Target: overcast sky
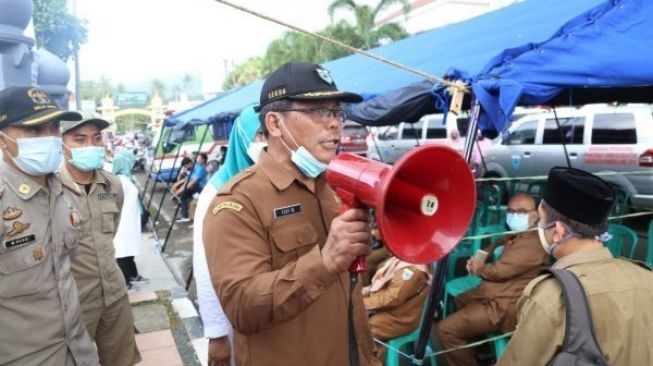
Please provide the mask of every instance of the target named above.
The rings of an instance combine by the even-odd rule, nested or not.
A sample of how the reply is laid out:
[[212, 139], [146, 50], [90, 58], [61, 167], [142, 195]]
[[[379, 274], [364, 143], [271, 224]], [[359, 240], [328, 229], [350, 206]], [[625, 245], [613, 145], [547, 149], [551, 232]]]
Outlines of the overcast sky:
[[[88, 41], [83, 47], [80, 54], [82, 80], [94, 80], [105, 74], [114, 82], [131, 83], [187, 73], [198, 75], [215, 80], [223, 74], [225, 59], [239, 63], [251, 56], [263, 54], [269, 42], [283, 33], [286, 29], [270, 22], [233, 9], [211, 0], [76, 0], [78, 15], [88, 21], [89, 34]], [[276, 17], [309, 30], [318, 30], [328, 25], [327, 7], [333, 0], [231, 0], [236, 3]], [[359, 0], [359, 2], [375, 4], [374, 0]]]

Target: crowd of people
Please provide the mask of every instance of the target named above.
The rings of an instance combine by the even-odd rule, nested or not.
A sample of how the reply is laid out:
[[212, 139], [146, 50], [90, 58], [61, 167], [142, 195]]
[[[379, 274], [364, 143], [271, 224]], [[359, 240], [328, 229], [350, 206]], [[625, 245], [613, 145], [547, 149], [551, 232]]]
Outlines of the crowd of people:
[[[339, 90], [327, 68], [307, 62], [291, 62], [270, 73], [263, 85], [259, 104], [245, 109], [235, 121], [219, 170], [209, 177], [206, 154], [182, 161], [182, 169], [172, 191], [181, 204], [180, 222], [193, 220], [193, 263], [200, 313], [209, 343], [208, 365], [379, 365], [385, 361], [385, 342], [410, 333], [418, 327], [433, 279], [432, 267], [406, 262], [386, 251], [368, 209], [352, 207], [339, 214], [340, 201], [325, 180], [327, 164], [335, 157], [345, 114], [339, 103], [362, 101], [359, 95]], [[105, 152], [101, 133], [109, 124], [103, 119], [58, 109], [41, 90], [33, 87], [11, 87], [0, 91], [0, 208], [4, 216], [0, 232], [0, 365], [133, 365], [141, 359], [134, 340], [134, 322], [126, 293], [143, 279], [133, 262], [140, 250], [140, 201], [131, 175], [135, 157], [130, 149], [114, 150], [112, 173], [101, 170]], [[446, 365], [477, 365], [476, 349], [463, 346], [493, 333], [515, 331], [498, 365], [544, 365], [565, 352], [581, 358], [589, 353], [596, 364], [641, 365], [653, 364], [653, 340], [645, 336], [653, 320], [653, 273], [644, 265], [613, 257], [604, 246], [608, 215], [616, 197], [611, 187], [598, 176], [572, 168], [554, 168], [549, 174], [541, 203], [524, 194], [513, 195], [507, 203], [507, 224], [512, 231], [482, 250], [496, 254], [491, 262], [477, 255], [466, 262], [466, 272], [480, 278], [480, 285], [455, 297], [456, 311], [437, 319], [436, 330], [440, 350], [463, 347], [441, 356]], [[568, 348], [565, 301], [567, 294], [547, 270], [572, 273], [584, 289], [594, 354]], [[373, 269], [361, 282], [352, 281], [349, 265], [358, 256], [367, 256]], [[193, 218], [188, 205], [194, 197], [197, 201]], [[452, 145], [460, 138], [451, 135]]]

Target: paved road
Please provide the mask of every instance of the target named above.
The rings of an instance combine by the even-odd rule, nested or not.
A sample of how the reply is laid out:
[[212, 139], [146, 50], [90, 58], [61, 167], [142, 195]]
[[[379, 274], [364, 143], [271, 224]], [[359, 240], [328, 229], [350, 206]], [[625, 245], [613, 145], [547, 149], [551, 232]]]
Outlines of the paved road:
[[[164, 183], [158, 182], [155, 187], [151, 180], [147, 186], [147, 192], [145, 195], [144, 203], [147, 208], [148, 204], [152, 219], [154, 220], [160, 207], [162, 208], [156, 223], [156, 232], [161, 245], [165, 245], [164, 252], [176, 275], [182, 282], [186, 283], [192, 267], [192, 239], [193, 223], [174, 223], [175, 211], [177, 210], [177, 204], [171, 200], [171, 196]], [[143, 173], [138, 173], [134, 176], [141, 185], [141, 194], [146, 182], [146, 175]], [[188, 289], [191, 294], [191, 298], [195, 299], [194, 288]], [[172, 230], [170, 230], [171, 223], [173, 223]], [[150, 202], [150, 194], [152, 198]]]

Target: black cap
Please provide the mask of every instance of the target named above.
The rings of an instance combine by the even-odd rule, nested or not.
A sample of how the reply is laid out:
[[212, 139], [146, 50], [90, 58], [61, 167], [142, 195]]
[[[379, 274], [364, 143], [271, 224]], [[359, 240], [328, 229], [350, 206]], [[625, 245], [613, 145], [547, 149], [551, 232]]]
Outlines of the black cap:
[[28, 86], [12, 86], [0, 91], [0, 128], [4, 128], [10, 125], [14, 126], [25, 127], [37, 126], [55, 120], [65, 119], [70, 120], [80, 120], [82, 117], [79, 113], [71, 111], [62, 111], [53, 103], [48, 95], [42, 90], [36, 87]]
[[574, 168], [554, 167], [549, 172], [547, 184], [542, 199], [551, 207], [566, 217], [587, 225], [605, 224], [615, 199], [615, 193], [612, 187], [602, 179], [588, 172]]
[[337, 99], [344, 102], [350, 102], [355, 103], [360, 102], [364, 99], [358, 94], [338, 90], [332, 77], [329, 71], [320, 65], [306, 62], [291, 62], [283, 65], [270, 74], [263, 85], [260, 96], [260, 102], [259, 106], [255, 107], [255, 111], [259, 111], [261, 107], [273, 101], [287, 98], [289, 99], [304, 100]]

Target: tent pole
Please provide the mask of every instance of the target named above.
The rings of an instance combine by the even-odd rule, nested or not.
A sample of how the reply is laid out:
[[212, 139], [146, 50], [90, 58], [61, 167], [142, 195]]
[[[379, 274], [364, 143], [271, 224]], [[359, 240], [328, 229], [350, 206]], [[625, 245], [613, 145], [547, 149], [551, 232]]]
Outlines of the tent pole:
[[[159, 215], [161, 214], [161, 210], [163, 210], [163, 203], [166, 198], [166, 194], [170, 191], [170, 182], [165, 182], [166, 186], [166, 190], [161, 193], [161, 200], [159, 200], [159, 207], [154, 218], [154, 224], [156, 225], [157, 221], [159, 221]], [[172, 167], [170, 171], [170, 175], [175, 172], [175, 167], [177, 164], [177, 160], [179, 160], [179, 155], [181, 155], [181, 147], [184, 143], [180, 143], [177, 147], [177, 153], [175, 154], [175, 158], [172, 162]], [[178, 176], [181, 171], [181, 166], [177, 174]], [[155, 185], [159, 181], [158, 179], [154, 181]], [[154, 196], [154, 189], [152, 189], [152, 196]], [[161, 168], [157, 174], [161, 174]], [[163, 157], [161, 160], [161, 164], [163, 164]], [[172, 178], [169, 175], [168, 178]]]
[[[560, 125], [555, 106], [552, 106], [552, 108], [554, 115], [555, 120], [560, 137], [564, 152], [568, 168], [572, 168], [571, 162], [569, 156], [566, 144], [565, 137]], [[573, 136], [572, 139], [573, 141]]]
[[[206, 138], [207, 134], [209, 130], [209, 125], [207, 124], [203, 135], [198, 148], [198, 153], [195, 157], [191, 170], [191, 174], [189, 174], [188, 178], [185, 183], [183, 192], [185, 193], [189, 183], [190, 179], [189, 179], [197, 163], [197, 158], [198, 158]], [[172, 218], [172, 221], [167, 232], [165, 239], [162, 246], [161, 253], [165, 252], [166, 247], [176, 220], [181, 205], [181, 201], [180, 204], [176, 206], [175, 212]]]
[[[422, 365], [424, 360], [425, 352], [431, 332], [433, 323], [433, 315], [437, 313], [437, 317], [441, 320], [443, 310], [446, 305], [442, 303], [443, 299], [445, 280], [448, 263], [448, 256], [445, 256], [435, 263], [435, 265], [432, 282], [427, 299], [426, 310], [422, 316], [419, 336], [416, 342], [414, 358], [413, 364], [418, 365]], [[472, 104], [472, 113], [470, 117], [470, 123], [465, 144], [464, 155], [465, 160], [470, 163], [472, 155], [472, 150], [478, 131], [478, 119], [480, 111], [480, 106], [479, 102], [475, 100]]]

